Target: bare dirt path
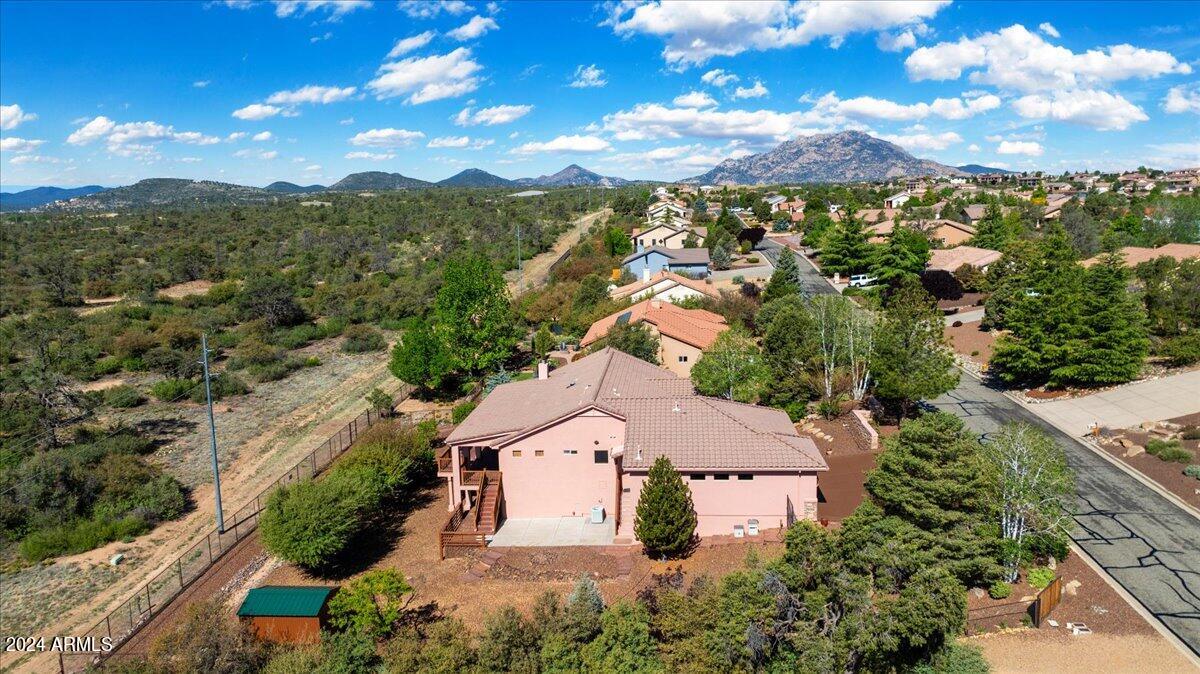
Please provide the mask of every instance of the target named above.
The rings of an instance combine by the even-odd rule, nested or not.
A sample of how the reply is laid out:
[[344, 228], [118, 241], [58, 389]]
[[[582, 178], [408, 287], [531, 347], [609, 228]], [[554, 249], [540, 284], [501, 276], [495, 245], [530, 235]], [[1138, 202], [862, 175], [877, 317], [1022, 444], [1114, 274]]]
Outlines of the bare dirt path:
[[[0, 586], [0, 603], [4, 603], [4, 632], [52, 636], [80, 635], [210, 530], [215, 522], [210, 469], [205, 476], [203, 466], [208, 462], [207, 429], [201, 422], [203, 407], [185, 408], [180, 415], [185, 432], [169, 447], [154, 455], [177, 477], [193, 488], [192, 497], [196, 508], [180, 520], [164, 524], [129, 543], [114, 543], [97, 550], [3, 576]], [[242, 506], [365, 408], [364, 396], [376, 385], [394, 394], [401, 385], [387, 370], [387, 352], [350, 356], [338, 353], [332, 344], [320, 348], [324, 365], [301, 370], [283, 381], [256, 385], [252, 394], [225, 404], [217, 412], [218, 441], [222, 466], [222, 495], [227, 515]], [[15, 662], [6, 657], [0, 668], [22, 672], [57, 671], [57, 659], [48, 654]], [[126, 558], [119, 567], [108, 566], [107, 560], [119, 550]]]
[[559, 237], [552, 249], [540, 254], [525, 262], [523, 266], [523, 280], [516, 270], [506, 271], [505, 276], [508, 283], [509, 292], [514, 295], [521, 291], [543, 286], [548, 282], [550, 269], [554, 262], [578, 242], [596, 220], [607, 217], [612, 213], [611, 209], [606, 208], [599, 211], [587, 214], [576, 220], [573, 226]]

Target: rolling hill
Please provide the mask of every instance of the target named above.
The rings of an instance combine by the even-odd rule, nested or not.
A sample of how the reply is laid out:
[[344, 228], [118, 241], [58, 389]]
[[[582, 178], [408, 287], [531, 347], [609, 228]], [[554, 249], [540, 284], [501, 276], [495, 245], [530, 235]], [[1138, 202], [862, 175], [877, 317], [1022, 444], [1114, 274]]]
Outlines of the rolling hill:
[[11, 211], [28, 209], [46, 205], [58, 201], [87, 196], [107, 189], [97, 185], [90, 185], [73, 188], [62, 188], [51, 186], [39, 187], [12, 193], [6, 192], [0, 193], [0, 211]]
[[536, 178], [523, 178], [515, 181], [515, 185], [528, 186], [570, 187], [583, 186], [616, 187], [626, 185], [632, 182], [618, 177], [603, 176], [574, 164], [572, 164], [553, 174], [540, 176]]
[[515, 181], [503, 178], [476, 168], [470, 168], [436, 183], [438, 186], [455, 187], [510, 187], [516, 185]]
[[408, 177], [398, 173], [389, 173], [378, 171], [371, 171], [351, 174], [329, 187], [329, 191], [380, 191], [404, 189], [414, 189], [433, 186], [433, 183]]
[[267, 191], [289, 194], [302, 194], [306, 193], [324, 191], [326, 187], [318, 184], [303, 186], [284, 181], [276, 181], [263, 188]]

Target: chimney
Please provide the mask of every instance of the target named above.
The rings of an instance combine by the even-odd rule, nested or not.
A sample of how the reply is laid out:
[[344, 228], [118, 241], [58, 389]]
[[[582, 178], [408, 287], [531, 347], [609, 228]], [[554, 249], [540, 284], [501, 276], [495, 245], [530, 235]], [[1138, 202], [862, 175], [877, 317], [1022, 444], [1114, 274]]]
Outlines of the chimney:
[[651, 277], [650, 269], [648, 267], [643, 269], [642, 274], [642, 282], [648, 282]]
[[548, 379], [549, 371], [548, 363], [545, 361], [540, 361], [537, 365], [537, 379], [542, 380]]

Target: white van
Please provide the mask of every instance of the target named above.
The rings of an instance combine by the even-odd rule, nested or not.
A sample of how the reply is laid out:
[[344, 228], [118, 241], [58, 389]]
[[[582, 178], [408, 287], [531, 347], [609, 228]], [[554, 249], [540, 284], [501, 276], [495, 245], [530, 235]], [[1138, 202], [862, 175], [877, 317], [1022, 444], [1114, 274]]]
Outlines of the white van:
[[877, 282], [877, 279], [866, 274], [850, 275], [849, 284], [850, 287], [865, 287], [873, 285]]

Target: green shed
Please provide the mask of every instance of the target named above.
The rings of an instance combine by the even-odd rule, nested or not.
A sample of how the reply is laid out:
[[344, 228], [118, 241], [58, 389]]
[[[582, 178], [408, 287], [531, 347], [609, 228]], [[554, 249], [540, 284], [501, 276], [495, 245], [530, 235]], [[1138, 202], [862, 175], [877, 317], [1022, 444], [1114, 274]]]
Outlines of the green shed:
[[293, 643], [314, 642], [319, 640], [320, 632], [326, 621], [328, 601], [337, 588], [320, 586], [265, 586], [250, 590], [237, 613], [240, 620], [247, 623], [256, 636], [264, 640]]

